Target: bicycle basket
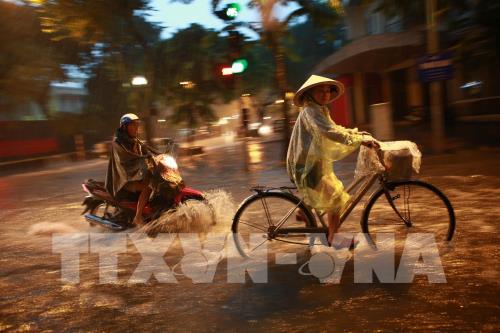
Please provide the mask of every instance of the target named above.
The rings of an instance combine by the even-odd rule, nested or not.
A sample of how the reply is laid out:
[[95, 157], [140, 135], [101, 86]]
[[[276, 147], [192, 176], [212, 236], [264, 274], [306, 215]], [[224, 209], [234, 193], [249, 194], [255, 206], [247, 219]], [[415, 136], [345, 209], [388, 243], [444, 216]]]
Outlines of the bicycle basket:
[[[415, 143], [408, 141], [392, 141], [388, 142], [380, 142], [385, 168], [386, 176], [388, 180], [410, 179], [414, 174], [419, 172], [421, 163], [421, 154]], [[384, 169], [375, 151], [366, 147], [362, 146], [359, 153], [355, 175], [356, 178], [364, 176], [368, 174], [376, 173], [384, 170]]]

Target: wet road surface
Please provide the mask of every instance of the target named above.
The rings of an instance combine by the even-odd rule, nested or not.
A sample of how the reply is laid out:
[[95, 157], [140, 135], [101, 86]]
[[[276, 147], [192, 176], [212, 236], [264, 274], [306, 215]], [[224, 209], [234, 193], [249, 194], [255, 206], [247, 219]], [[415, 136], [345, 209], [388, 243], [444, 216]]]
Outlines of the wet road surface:
[[[80, 258], [80, 283], [70, 284], [61, 282], [61, 255], [52, 251], [52, 233], [69, 233], [105, 232], [97, 228], [90, 228], [80, 215], [83, 193], [79, 184], [86, 178], [103, 179], [107, 161], [98, 160], [53, 166], [49, 169], [0, 177], [0, 331], [128, 331], [188, 332], [235, 331], [275, 331], [302, 332], [307, 330], [344, 332], [357, 331], [499, 331], [499, 247], [498, 224], [499, 220], [500, 174], [497, 168], [500, 150], [485, 151], [464, 151], [453, 154], [424, 157], [421, 178], [441, 188], [454, 205], [457, 221], [457, 231], [451, 247], [440, 256], [448, 283], [430, 284], [425, 276], [417, 276], [411, 284], [354, 283], [352, 260], [348, 262], [339, 284], [323, 284], [316, 277], [299, 275], [297, 269], [311, 256], [306, 248], [284, 245], [282, 250], [297, 253], [297, 265], [278, 265], [271, 256], [268, 267], [268, 283], [253, 283], [248, 276], [245, 283], [228, 283], [227, 259], [218, 264], [213, 283], [194, 284], [187, 276], [176, 275], [177, 283], [160, 283], [153, 278], [146, 283], [129, 283], [129, 278], [140, 261], [140, 256], [130, 244], [128, 252], [118, 257], [118, 277], [116, 283], [99, 284], [99, 256], [95, 253], [81, 253]], [[201, 190], [221, 189], [232, 195], [235, 205], [251, 193], [247, 189], [253, 185], [281, 186], [290, 184], [283, 165], [277, 162], [279, 147], [276, 143], [250, 144], [250, 172], [244, 173], [240, 145], [209, 151], [207, 155], [181, 159], [179, 164], [187, 184]], [[223, 208], [224, 213], [214, 231], [227, 232], [235, 207], [229, 199]], [[336, 166], [339, 177], [349, 182], [356, 161], [354, 156]], [[182, 249], [175, 245], [165, 254], [165, 261], [171, 269], [182, 259]], [[349, 231], [359, 231], [359, 207], [342, 228]]]

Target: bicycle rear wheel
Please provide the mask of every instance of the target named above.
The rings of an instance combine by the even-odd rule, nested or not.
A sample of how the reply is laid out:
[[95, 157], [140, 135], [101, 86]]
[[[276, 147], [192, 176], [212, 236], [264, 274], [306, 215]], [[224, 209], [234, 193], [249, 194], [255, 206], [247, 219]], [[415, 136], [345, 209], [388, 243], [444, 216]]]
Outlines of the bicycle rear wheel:
[[[316, 227], [316, 222], [312, 214], [298, 198], [290, 194], [282, 192], [260, 192], [249, 197], [241, 204], [233, 219], [232, 228], [236, 248], [240, 254], [245, 257], [249, 257], [265, 243], [273, 239], [307, 245], [303, 235], [272, 236], [272, 233], [280, 223], [285, 228]], [[303, 238], [298, 240], [289, 240], [294, 236]]]
[[423, 181], [409, 180], [405, 181], [386, 182], [387, 192], [381, 189], [374, 193], [367, 204], [361, 222], [363, 232], [369, 235], [370, 240], [375, 241], [377, 233], [394, 233], [396, 245], [404, 243], [409, 233], [433, 233], [437, 244], [452, 240], [455, 228], [455, 216], [453, 208], [447, 197], [436, 187]]

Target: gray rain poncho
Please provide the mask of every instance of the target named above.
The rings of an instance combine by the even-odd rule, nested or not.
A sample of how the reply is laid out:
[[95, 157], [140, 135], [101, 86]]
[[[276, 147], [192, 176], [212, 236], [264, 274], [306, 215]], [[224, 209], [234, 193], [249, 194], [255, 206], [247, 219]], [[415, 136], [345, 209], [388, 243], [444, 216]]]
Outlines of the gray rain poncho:
[[339, 213], [349, 199], [349, 195], [344, 190], [343, 184], [335, 175], [333, 169], [333, 162], [344, 158], [356, 150], [360, 145], [363, 139], [356, 129], [347, 129], [333, 122], [326, 107], [316, 103], [308, 95], [305, 99], [305, 105], [298, 117], [291, 136], [287, 157], [287, 170], [290, 177], [294, 182], [307, 204], [320, 211]]

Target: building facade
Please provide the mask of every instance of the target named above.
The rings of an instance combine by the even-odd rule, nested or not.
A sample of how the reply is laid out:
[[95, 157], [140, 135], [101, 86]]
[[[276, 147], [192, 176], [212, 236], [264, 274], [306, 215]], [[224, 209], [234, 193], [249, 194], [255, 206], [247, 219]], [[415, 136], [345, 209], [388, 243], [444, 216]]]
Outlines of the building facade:
[[[335, 77], [346, 85], [346, 94], [333, 105], [333, 117], [337, 122], [349, 126], [356, 126], [374, 131], [373, 107], [382, 103], [391, 116], [392, 124], [384, 124], [410, 134], [411, 129], [430, 130], [430, 107], [429, 84], [419, 78], [419, 60], [426, 55], [426, 14], [423, 6], [405, 17], [398, 15], [388, 18], [378, 9], [378, 2], [344, 1], [344, 21], [347, 37], [342, 48], [326, 58], [315, 67], [314, 73]], [[451, 78], [440, 82], [442, 86], [442, 95], [440, 100], [442, 104], [445, 129], [449, 135], [457, 123], [481, 122], [481, 119], [499, 121], [500, 105], [499, 87], [494, 78], [498, 74], [498, 59], [469, 66], [455, 54], [457, 42], [468, 32], [453, 30], [445, 26], [439, 26], [439, 39], [441, 39], [441, 51], [450, 51], [453, 71]], [[470, 12], [460, 15], [471, 15]]]

